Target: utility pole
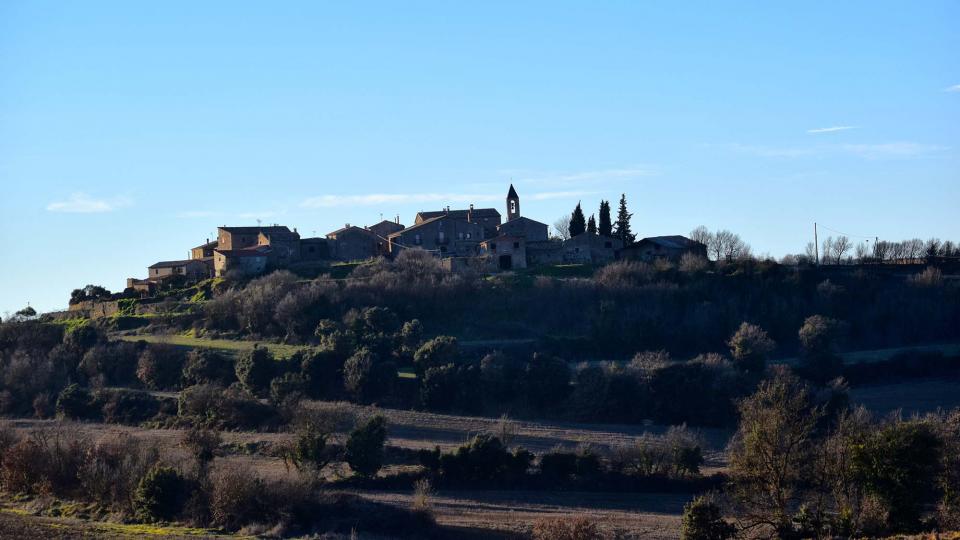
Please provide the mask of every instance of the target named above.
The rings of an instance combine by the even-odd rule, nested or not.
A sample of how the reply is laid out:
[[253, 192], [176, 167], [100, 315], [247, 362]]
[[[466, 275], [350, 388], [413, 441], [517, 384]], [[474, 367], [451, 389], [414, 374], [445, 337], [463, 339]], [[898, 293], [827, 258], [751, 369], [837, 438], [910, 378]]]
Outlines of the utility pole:
[[815, 249], [816, 265], [819, 266], [819, 249], [817, 229], [817, 224], [815, 221], [814, 226], [814, 235], [815, 239], [814, 243]]

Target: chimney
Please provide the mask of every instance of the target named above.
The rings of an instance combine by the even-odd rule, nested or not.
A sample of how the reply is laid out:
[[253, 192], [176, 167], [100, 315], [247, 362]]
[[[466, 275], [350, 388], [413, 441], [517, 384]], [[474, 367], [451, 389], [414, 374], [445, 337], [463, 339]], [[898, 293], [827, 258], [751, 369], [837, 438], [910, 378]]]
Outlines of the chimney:
[[350, 223], [346, 223], [345, 226], [345, 228], [349, 228], [351, 227]]
[[397, 213], [395, 220], [396, 223], [399, 224], [399, 216]]

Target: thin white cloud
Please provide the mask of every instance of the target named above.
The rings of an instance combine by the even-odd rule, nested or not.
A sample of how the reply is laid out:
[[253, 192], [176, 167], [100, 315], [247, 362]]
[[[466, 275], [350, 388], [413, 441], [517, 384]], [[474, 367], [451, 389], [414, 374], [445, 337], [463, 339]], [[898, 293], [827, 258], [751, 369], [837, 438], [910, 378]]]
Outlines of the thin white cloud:
[[831, 127], [819, 128], [807, 130], [807, 133], [812, 134], [829, 133], [857, 129], [857, 126], [833, 126]]
[[960, 84], [957, 84], [944, 89], [944, 91], [949, 92], [960, 92]]
[[862, 157], [871, 159], [886, 158], [909, 158], [926, 156], [948, 149], [943, 146], [910, 142], [895, 142], [893, 143], [871, 144], [847, 144], [840, 146], [841, 150]]
[[132, 200], [127, 197], [120, 196], [107, 199], [100, 199], [94, 198], [83, 192], [77, 192], [70, 195], [66, 200], [60, 201], [54, 201], [47, 205], [46, 210], [51, 212], [68, 213], [99, 213], [110, 212], [119, 208], [132, 205]]

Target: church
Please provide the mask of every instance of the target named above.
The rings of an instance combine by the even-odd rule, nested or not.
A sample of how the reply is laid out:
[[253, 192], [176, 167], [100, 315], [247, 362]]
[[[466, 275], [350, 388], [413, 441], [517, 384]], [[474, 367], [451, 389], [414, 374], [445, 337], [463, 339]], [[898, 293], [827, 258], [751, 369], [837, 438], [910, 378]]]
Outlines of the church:
[[[511, 183], [506, 199], [506, 221], [502, 221], [502, 215], [494, 208], [475, 208], [472, 204], [466, 209], [451, 209], [447, 207], [438, 211], [421, 211], [416, 214], [414, 225], [388, 235], [390, 254], [395, 255], [404, 249], [415, 248], [424, 249], [435, 253], [441, 257], [474, 257], [488, 253], [495, 254], [498, 245], [520, 246], [523, 242], [548, 242], [548, 225], [520, 215], [520, 197]], [[505, 258], [503, 264], [510, 267], [526, 267], [526, 260], [515, 266], [512, 258], [508, 266]], [[498, 257], [507, 255], [501, 252]]]

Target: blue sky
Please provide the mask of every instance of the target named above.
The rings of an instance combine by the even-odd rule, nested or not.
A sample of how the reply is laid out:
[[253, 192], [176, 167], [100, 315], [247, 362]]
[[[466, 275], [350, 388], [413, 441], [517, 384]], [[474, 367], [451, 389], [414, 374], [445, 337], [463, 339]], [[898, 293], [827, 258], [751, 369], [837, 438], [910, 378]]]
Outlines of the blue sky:
[[815, 221], [849, 234], [896, 239], [933, 236], [960, 239], [960, 1], [948, 2], [290, 2], [6, 2], [0, 11], [0, 314], [31, 304], [42, 310], [63, 308], [71, 289], [93, 282], [118, 291], [128, 276], [144, 277], [149, 263], [185, 257], [188, 249], [214, 234], [216, 226], [278, 222], [318, 236], [348, 223], [364, 225], [398, 214], [408, 224], [417, 210], [474, 204], [501, 207], [511, 178], [521, 197], [523, 214], [551, 224], [581, 200], [588, 212], [626, 192], [639, 235], [684, 234], [699, 225], [736, 231], [760, 254], [802, 253]]

